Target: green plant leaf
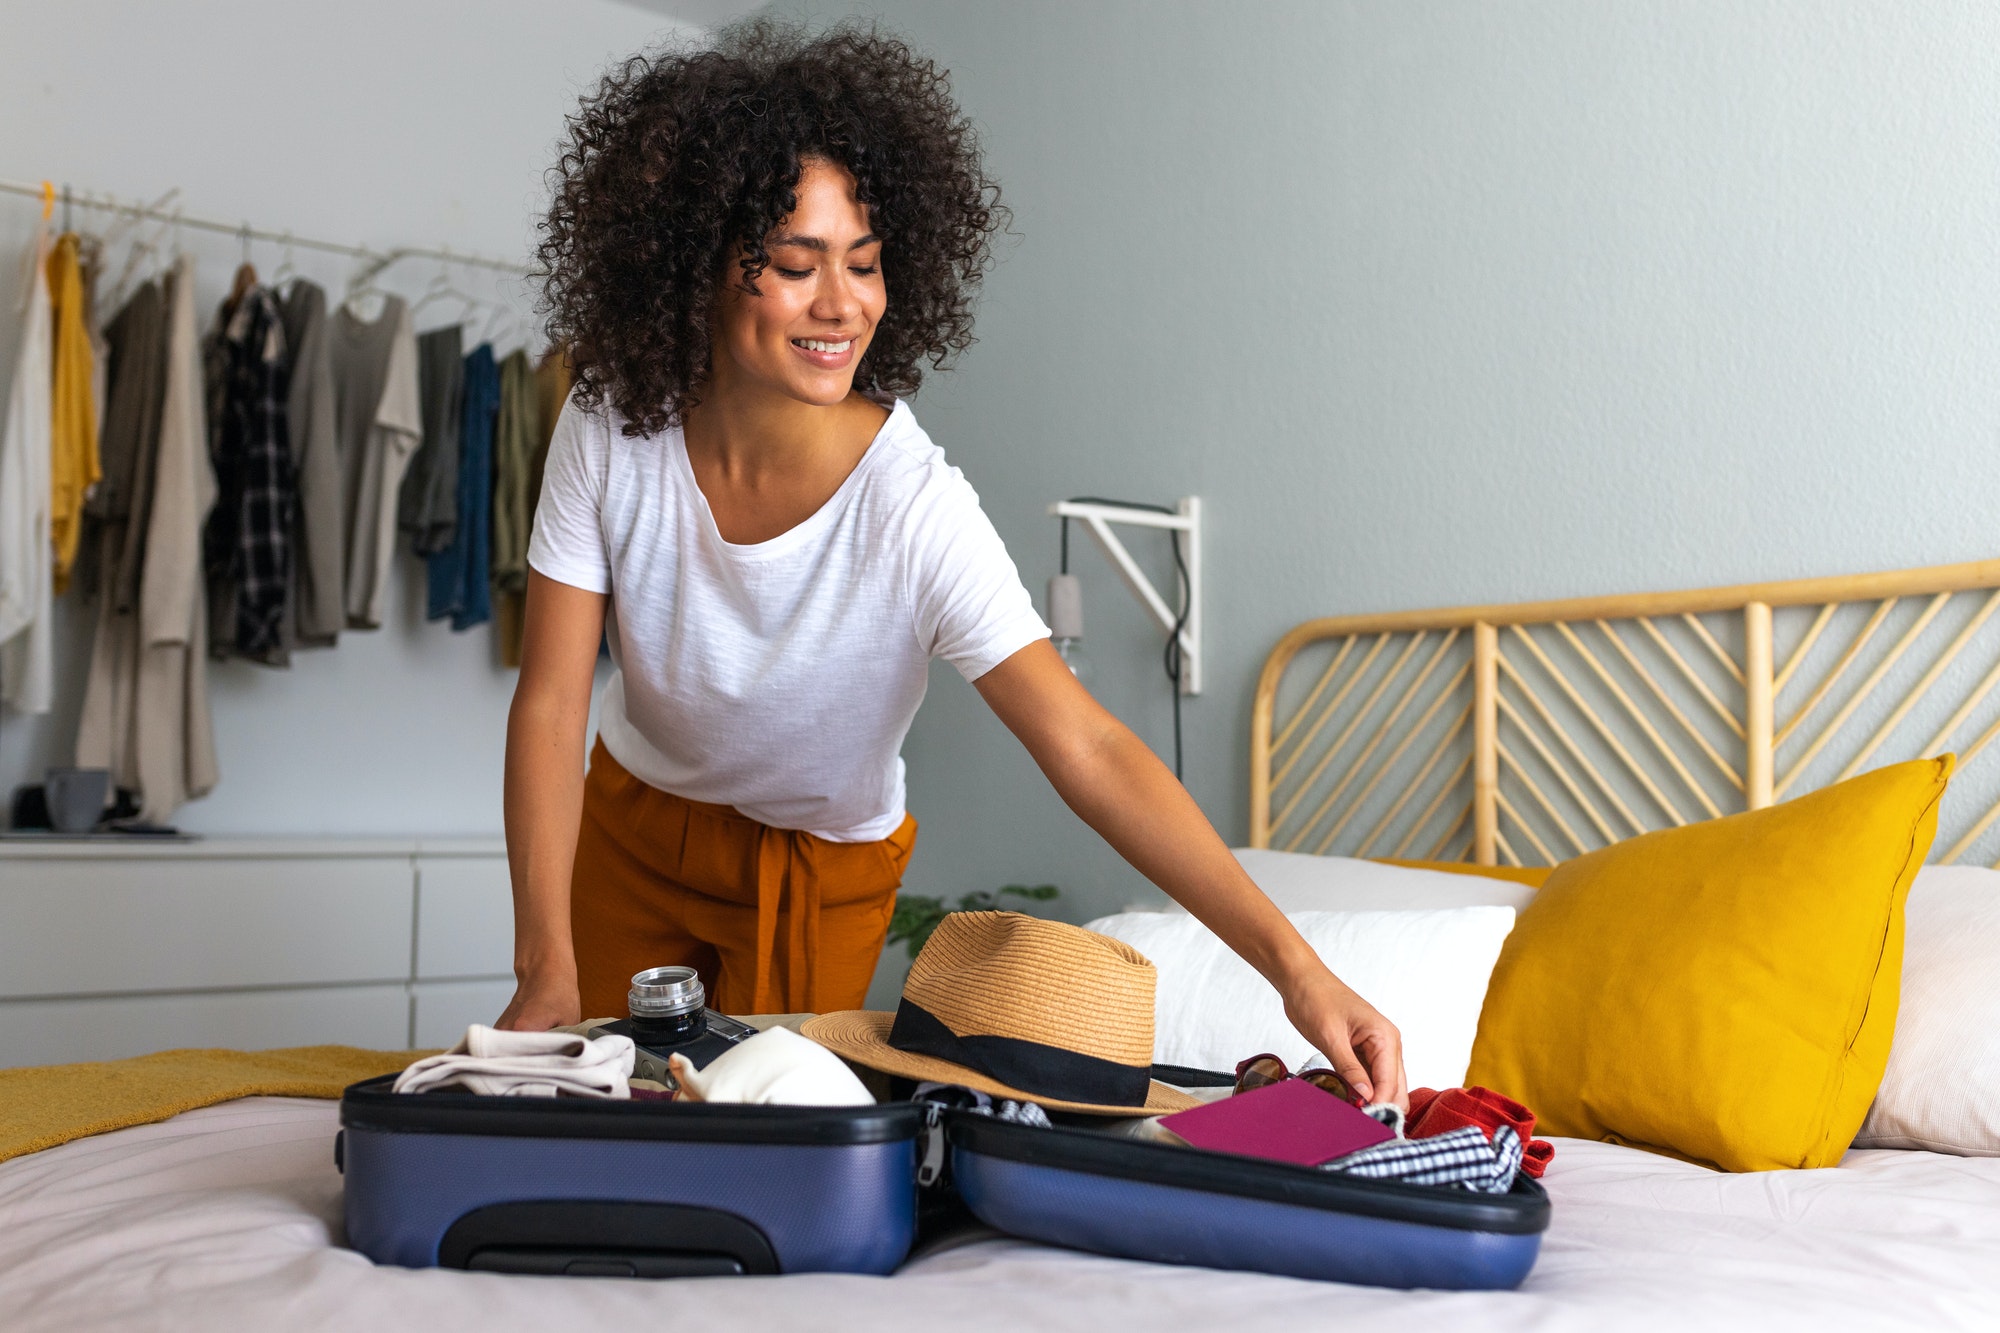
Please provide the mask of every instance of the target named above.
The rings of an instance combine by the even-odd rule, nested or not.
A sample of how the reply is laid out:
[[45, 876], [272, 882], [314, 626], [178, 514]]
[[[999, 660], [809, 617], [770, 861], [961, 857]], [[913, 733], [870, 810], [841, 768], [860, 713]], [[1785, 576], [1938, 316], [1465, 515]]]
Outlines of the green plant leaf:
[[893, 912], [886, 940], [886, 944], [904, 943], [910, 958], [914, 959], [947, 911], [941, 898], [924, 895], [899, 894]]
[[1060, 894], [1060, 890], [1056, 885], [1044, 884], [1035, 886], [1009, 885], [999, 889], [999, 895], [1013, 895], [1032, 900], [1044, 901], [1056, 898]]
[[885, 943], [889, 945], [902, 944], [913, 961], [939, 923], [951, 911], [989, 911], [1001, 908], [1003, 896], [1032, 901], [1048, 901], [1057, 898], [1061, 891], [1057, 886], [1044, 884], [1035, 886], [1007, 885], [996, 891], [976, 890], [961, 895], [955, 907], [947, 908], [941, 898], [928, 895], [898, 894]]

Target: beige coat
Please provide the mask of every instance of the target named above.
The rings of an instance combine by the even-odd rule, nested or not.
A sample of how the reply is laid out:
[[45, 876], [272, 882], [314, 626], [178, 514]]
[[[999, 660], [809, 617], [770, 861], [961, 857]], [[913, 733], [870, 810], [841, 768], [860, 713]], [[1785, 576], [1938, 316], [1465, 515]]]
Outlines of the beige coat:
[[164, 403], [155, 457], [136, 616], [119, 617], [115, 629], [101, 621], [78, 739], [79, 764], [112, 768], [119, 783], [139, 788], [142, 819], [163, 824], [188, 800], [208, 793], [218, 778], [207, 686], [207, 614], [202, 538], [205, 521], [216, 499], [216, 483], [207, 448], [202, 360], [195, 318], [193, 261], [183, 256], [169, 280]]
[[184, 256], [176, 266], [169, 314], [167, 380], [140, 602], [140, 650], [135, 715], [135, 744], [142, 797], [142, 818], [162, 823], [188, 799], [208, 793], [218, 777], [207, 691], [206, 591], [203, 564], [203, 529], [218, 492], [207, 449], [202, 356], [195, 318], [193, 261]]

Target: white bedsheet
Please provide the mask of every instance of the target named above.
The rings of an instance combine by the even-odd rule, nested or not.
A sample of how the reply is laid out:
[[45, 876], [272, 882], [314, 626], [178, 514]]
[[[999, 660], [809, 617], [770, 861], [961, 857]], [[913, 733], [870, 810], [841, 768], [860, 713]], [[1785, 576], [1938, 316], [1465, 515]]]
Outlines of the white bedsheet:
[[9, 1329], [333, 1329], [404, 1333], [667, 1329], [1074, 1330], [1084, 1333], [1425, 1327], [1447, 1330], [1766, 1329], [2000, 1329], [2000, 1159], [1962, 1159], [1911, 1151], [1857, 1151], [1836, 1170], [1728, 1176], [1615, 1146], [1562, 1139], [1547, 1181], [1556, 1209], [1540, 1262], [1519, 1293], [1409, 1293], [1131, 1263], [995, 1239], [922, 1258], [891, 1279], [815, 1275], [654, 1283], [383, 1269], [338, 1246], [341, 1185], [330, 1158], [337, 1108], [326, 1102], [250, 1098], [0, 1164], [0, 1326]]

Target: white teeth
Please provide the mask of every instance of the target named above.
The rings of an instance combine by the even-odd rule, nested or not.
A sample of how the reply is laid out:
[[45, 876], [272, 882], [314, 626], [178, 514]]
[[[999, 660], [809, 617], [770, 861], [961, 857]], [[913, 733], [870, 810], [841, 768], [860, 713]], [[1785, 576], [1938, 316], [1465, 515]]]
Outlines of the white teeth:
[[835, 343], [811, 339], [795, 339], [794, 344], [810, 350], [827, 353], [838, 353], [847, 351], [851, 345], [851, 339]]

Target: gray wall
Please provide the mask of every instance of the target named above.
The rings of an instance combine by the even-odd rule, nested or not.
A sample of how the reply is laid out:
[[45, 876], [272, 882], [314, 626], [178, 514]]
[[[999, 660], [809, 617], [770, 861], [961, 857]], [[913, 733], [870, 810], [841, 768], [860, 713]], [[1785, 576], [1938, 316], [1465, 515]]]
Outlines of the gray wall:
[[[1262, 656], [1287, 626], [1317, 614], [1791, 577], [1976, 558], [2000, 554], [2000, 63], [2000, 11], [1981, 3], [1409, 3], [1024, 3], [863, 5], [947, 65], [1013, 207], [1020, 238], [991, 279], [975, 350], [917, 399], [918, 417], [974, 481], [1033, 588], [1054, 568], [1056, 532], [1046, 502], [1080, 492], [1162, 501], [1199, 493], [1209, 511], [1209, 689], [1187, 708], [1188, 784], [1229, 841], [1246, 837], [1249, 697]], [[1068, 887], [1078, 917], [1152, 893], [1067, 813], [968, 687], [941, 671], [907, 748], [922, 836], [911, 879], [934, 892], [1048, 878]], [[1162, 750], [1171, 726], [1155, 638], [1101, 559], [1082, 556], [1098, 695]]]

